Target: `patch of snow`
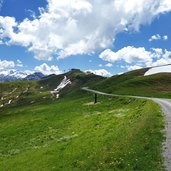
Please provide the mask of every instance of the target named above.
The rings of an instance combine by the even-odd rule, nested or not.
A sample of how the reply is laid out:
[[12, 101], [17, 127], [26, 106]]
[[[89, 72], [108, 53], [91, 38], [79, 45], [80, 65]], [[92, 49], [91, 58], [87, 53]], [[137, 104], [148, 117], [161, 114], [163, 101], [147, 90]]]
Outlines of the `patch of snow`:
[[14, 88], [12, 91], [13, 94], [17, 89], [18, 88]]
[[71, 82], [69, 78], [68, 80], [66, 76], [64, 76], [64, 78], [60, 84], [58, 85], [56, 89], [53, 90], [55, 91], [59, 91], [65, 87], [69, 84], [71, 84]]
[[0, 71], [0, 75], [9, 76], [19, 78], [24, 78], [29, 75], [33, 73], [32, 71], [27, 71], [29, 70], [25, 71], [21, 72], [23, 71], [18, 71], [13, 69], [11, 70], [4, 70]]
[[69, 84], [71, 84], [71, 82], [69, 78], [68, 80], [66, 76], [64, 76], [64, 78], [61, 82], [57, 87], [57, 88], [52, 91], [49, 92], [58, 99], [59, 98], [59, 94], [60, 90], [61, 90], [67, 86]]
[[8, 104], [11, 104], [12, 100], [9, 100]]
[[171, 73], [171, 65], [169, 65], [165, 66], [155, 67], [148, 70], [144, 75], [145, 76], [151, 75], [159, 73]]

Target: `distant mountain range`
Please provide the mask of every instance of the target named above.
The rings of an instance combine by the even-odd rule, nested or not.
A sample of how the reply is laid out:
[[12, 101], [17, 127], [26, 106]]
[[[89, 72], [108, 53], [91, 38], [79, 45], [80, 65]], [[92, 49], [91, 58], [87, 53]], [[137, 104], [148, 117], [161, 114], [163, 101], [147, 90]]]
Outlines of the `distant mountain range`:
[[27, 81], [32, 80], [39, 80], [45, 77], [45, 75], [40, 72], [36, 72], [34, 73], [29, 75], [24, 78], [23, 80], [29, 80]]
[[27, 72], [18, 71], [14, 70], [10, 70], [8, 71], [1, 72], [0, 77], [0, 82], [9, 82], [13, 81], [26, 80], [39, 80], [44, 77], [46, 76], [40, 72], [34, 72], [34, 73], [29, 71]]

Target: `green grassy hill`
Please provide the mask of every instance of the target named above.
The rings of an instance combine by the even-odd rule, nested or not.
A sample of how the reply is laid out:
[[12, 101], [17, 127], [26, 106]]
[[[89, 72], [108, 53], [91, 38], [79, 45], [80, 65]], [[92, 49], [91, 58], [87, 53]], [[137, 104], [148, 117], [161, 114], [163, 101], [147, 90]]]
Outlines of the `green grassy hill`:
[[72, 170], [76, 171], [89, 170], [114, 170], [119, 171], [126, 170], [130, 171], [135, 170], [141, 170], [160, 171], [162, 167], [161, 145], [163, 140], [163, 135], [161, 131], [163, 128], [163, 118], [158, 105], [150, 101], [126, 98], [112, 98], [100, 97], [100, 103], [94, 105], [91, 103], [92, 97], [88, 95], [76, 99], [72, 98], [62, 99], [58, 101], [51, 101], [47, 100], [46, 103], [38, 104], [25, 105], [7, 108], [0, 113], [0, 170], [7, 171], [17, 171], [22, 170], [27, 171], [31, 170], [33, 171], [42, 170], [46, 171], [53, 170], [65, 171]]
[[[12, 103], [1, 108], [0, 109], [0, 170], [7, 171], [11, 171], [30, 170], [35, 171], [40, 170], [47, 171], [51, 170], [68, 171], [72, 170], [76, 171], [97, 170], [102, 171], [106, 170], [113, 171], [121, 171], [125, 170], [132, 171], [142, 170], [159, 171], [163, 170], [162, 143], [164, 139], [162, 130], [164, 129], [164, 121], [162, 113], [158, 105], [151, 101], [147, 100], [122, 97], [111, 98], [100, 96], [97, 105], [93, 104], [93, 95], [80, 89], [85, 86], [93, 87], [103, 91], [124, 94], [134, 93], [136, 95], [146, 93], [145, 88], [159, 82], [163, 75], [159, 75], [144, 77], [143, 75], [146, 69], [131, 72], [109, 78], [105, 78], [91, 74], [87, 74], [75, 69], [67, 73], [56, 76], [52, 75], [39, 81], [29, 81], [5, 83], [0, 83], [1, 95], [0, 105], [7, 102], [12, 99]], [[51, 96], [50, 91], [57, 87], [65, 75], [71, 80], [72, 84], [63, 89], [60, 93], [60, 98], [56, 99]], [[170, 75], [168, 73], [168, 79], [164, 79], [162, 86], [168, 85], [168, 92], [170, 83], [169, 79]], [[155, 84], [158, 89], [162, 84]], [[158, 95], [163, 96], [163, 94], [158, 93]], [[156, 90], [153, 94], [157, 95]]]
[[171, 74], [169, 73], [164, 73], [156, 74], [148, 76], [144, 76], [144, 73], [149, 69], [147, 68], [144, 69], [142, 69], [129, 72], [125, 73], [121, 75], [117, 75], [109, 78], [100, 82], [95, 85], [92, 85], [91, 89], [92, 88], [106, 92], [110, 93], [126, 95], [135, 95], [151, 97], [156, 97], [171, 98]]
[[71, 80], [72, 84], [67, 86], [64, 90], [61, 91], [61, 96], [69, 97], [70, 96], [75, 96], [75, 97], [79, 95], [80, 94], [85, 93], [80, 89], [85, 86], [89, 86], [93, 85], [98, 82], [101, 82], [102, 80], [106, 80], [104, 79], [106, 78], [92, 74], [87, 74], [83, 72], [78, 69], [72, 69], [72, 70], [64, 74], [58, 75], [53, 75], [45, 79], [40, 80], [38, 83], [39, 85], [44, 87], [46, 91], [47, 90], [52, 90], [56, 88], [60, 83], [64, 77], [64, 76], [68, 76], [66, 77]]
[[20, 81], [12, 82], [0, 83], [0, 90], [1, 88], [0, 95], [0, 106], [3, 104], [7, 104], [11, 99], [12, 101], [13, 102], [9, 105], [5, 105], [8, 106], [6, 107], [19, 105], [26, 104], [26, 105], [34, 103], [43, 103], [49, 100], [53, 101], [54, 99], [50, 93], [50, 91], [54, 90], [61, 82], [63, 80], [64, 76], [68, 76], [66, 77], [71, 80], [72, 84], [71, 85], [67, 85], [61, 92], [60, 90], [60, 97], [63, 97], [68, 98], [73, 97], [77, 98], [81, 95], [86, 93], [80, 89], [84, 86], [90, 86], [105, 79], [104, 77], [99, 76], [92, 74], [86, 74], [83, 72], [77, 69], [73, 69], [69, 72], [64, 74], [58, 75], [52, 75], [45, 78], [39, 81]]

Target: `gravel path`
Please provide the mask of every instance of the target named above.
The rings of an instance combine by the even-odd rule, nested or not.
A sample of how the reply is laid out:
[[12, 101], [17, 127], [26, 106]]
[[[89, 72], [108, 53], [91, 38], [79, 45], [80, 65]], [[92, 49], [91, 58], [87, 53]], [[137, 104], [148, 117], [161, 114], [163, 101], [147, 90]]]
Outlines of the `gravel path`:
[[151, 99], [153, 100], [159, 104], [162, 108], [163, 111], [165, 115], [165, 119], [166, 125], [165, 124], [166, 136], [166, 141], [164, 142], [163, 151], [163, 155], [165, 160], [165, 164], [164, 162], [167, 171], [171, 171], [171, 99]]
[[165, 128], [166, 136], [166, 140], [163, 145], [163, 150], [164, 164], [166, 168], [167, 171], [171, 171], [171, 99], [166, 99], [152, 98], [137, 96], [118, 95], [105, 93], [98, 91], [90, 89], [88, 87], [84, 87], [81, 89], [89, 92], [112, 97], [117, 96], [127, 97], [142, 98], [149, 99], [154, 101], [160, 105], [165, 116], [165, 124], [166, 122]]

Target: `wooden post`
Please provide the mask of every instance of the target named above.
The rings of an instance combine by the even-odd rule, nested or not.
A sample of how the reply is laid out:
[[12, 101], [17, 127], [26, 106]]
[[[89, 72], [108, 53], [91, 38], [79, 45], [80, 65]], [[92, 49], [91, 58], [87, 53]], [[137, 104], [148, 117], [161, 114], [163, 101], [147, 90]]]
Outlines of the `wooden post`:
[[97, 94], [95, 92], [95, 97], [94, 104], [98, 103], [97, 102]]

